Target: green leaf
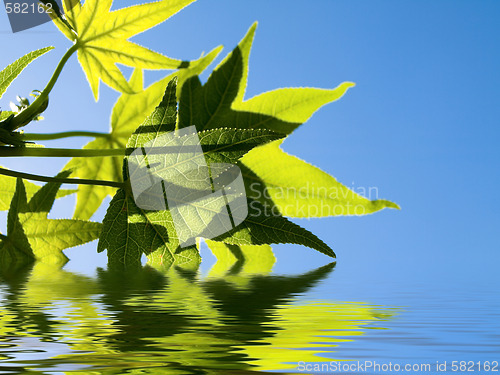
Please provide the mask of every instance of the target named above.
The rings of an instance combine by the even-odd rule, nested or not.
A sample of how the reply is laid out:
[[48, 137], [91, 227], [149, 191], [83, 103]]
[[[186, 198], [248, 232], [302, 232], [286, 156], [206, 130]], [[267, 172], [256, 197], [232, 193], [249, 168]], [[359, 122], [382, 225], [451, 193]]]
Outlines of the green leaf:
[[[113, 198], [103, 220], [103, 227], [98, 246], [98, 253], [107, 249], [108, 262], [111, 267], [119, 267], [123, 265], [127, 267], [140, 267], [142, 253], [155, 258], [154, 262], [170, 264], [178, 262], [182, 263], [187, 258], [189, 262], [195, 257], [199, 258], [199, 254], [193, 254], [193, 249], [189, 249], [179, 252], [179, 243], [174, 235], [175, 229], [168, 211], [158, 212], [146, 212], [137, 207], [130, 192], [120, 188]], [[139, 147], [159, 134], [173, 131], [175, 127], [177, 111], [175, 79], [168, 84], [163, 98], [160, 104], [130, 138], [126, 147]], [[188, 255], [184, 257], [186, 250]]]
[[[124, 148], [133, 131], [135, 131], [144, 120], [155, 108], [162, 99], [167, 84], [176, 76], [179, 83], [177, 90], [179, 95], [182, 83], [192, 75], [199, 74], [216, 58], [222, 47], [217, 47], [208, 54], [195, 61], [189, 62], [186, 67], [154, 83], [147, 88], [143, 90], [143, 75], [142, 70], [136, 68], [129, 81], [129, 85], [139, 93], [134, 95], [122, 94], [117, 101], [112, 111], [111, 120], [111, 132], [106, 138], [98, 138], [88, 143], [84, 148], [93, 149], [101, 149]], [[64, 168], [73, 170], [72, 176], [78, 178], [103, 180], [122, 181], [122, 157], [95, 157], [93, 158], [73, 158]], [[78, 189], [76, 206], [73, 219], [89, 220], [99, 207], [106, 196], [115, 194], [116, 189], [104, 186], [83, 185]]]
[[[202, 146], [205, 159], [209, 164], [216, 163], [236, 163], [241, 157], [254, 148], [264, 144], [284, 137], [284, 135], [263, 129], [256, 130], [252, 129], [248, 130], [225, 128], [202, 131], [197, 133]], [[157, 169], [158, 173], [163, 172], [171, 168], [177, 168], [183, 163], [175, 163], [175, 159], [179, 156], [175, 153], [167, 153], [166, 155], [162, 154], [154, 154], [147, 157], [151, 165], [157, 162], [164, 161], [166, 166], [162, 169]], [[137, 132], [132, 135], [126, 148], [134, 149], [140, 147], [148, 142], [156, 139], [158, 134], [148, 129], [146, 132]], [[156, 127], [154, 119], [150, 124], [153, 129]], [[157, 143], [156, 146], [160, 148], [165, 145]], [[175, 128], [175, 118], [173, 118], [173, 125]], [[170, 116], [166, 112], [164, 116]], [[142, 129], [141, 126], [138, 130]]]
[[[129, 214], [135, 206], [124, 190], [120, 189], [115, 195], [110, 203], [103, 221], [102, 231], [99, 239], [97, 252], [101, 252], [106, 249], [109, 264], [117, 264], [121, 263], [130, 266], [140, 266], [141, 262], [141, 257], [145, 249], [148, 248], [148, 244], [143, 242], [143, 238], [139, 238], [143, 230], [147, 229], [146, 225], [140, 227], [140, 223], [129, 222]], [[153, 234], [153, 242], [155, 237]]]
[[249, 129], [265, 128], [281, 133], [288, 134], [310, 118], [316, 110], [326, 104], [339, 99], [354, 84], [350, 82], [344, 82], [334, 89], [298, 88], [285, 88], [265, 93], [246, 101], [243, 100], [247, 82], [248, 70], [248, 60], [256, 27], [255, 23], [240, 43], [213, 72], [206, 83], [202, 85], [198, 77], [190, 78], [183, 87], [179, 112], [179, 127], [183, 128], [195, 124], [198, 130], [203, 130], [221, 127], [227, 127]]
[[55, 47], [47, 47], [45, 48], [39, 49], [31, 52], [20, 58], [13, 63], [8, 66], [0, 72], [0, 99], [7, 89], [17, 76], [34, 60], [40, 56], [53, 49]]
[[[112, 201], [103, 222], [103, 228], [98, 247], [98, 251], [108, 250], [108, 257], [111, 264], [121, 264], [139, 266], [142, 253], [146, 254], [152, 263], [176, 263], [191, 262], [195, 257], [199, 259], [196, 247], [192, 246], [185, 249], [180, 248], [180, 244], [171, 215], [168, 210], [158, 211], [147, 211], [138, 207], [135, 203], [129, 190], [119, 189]], [[252, 148], [283, 136], [270, 131], [258, 130], [212, 129], [198, 134], [206, 162], [212, 163], [218, 162], [234, 163]], [[157, 141], [162, 135], [175, 130], [177, 117], [176, 79], [169, 83], [161, 103], [136, 131], [132, 135], [127, 144], [127, 148], [132, 149], [142, 147], [151, 141]], [[156, 158], [168, 167], [176, 157], [175, 153], [148, 155], [149, 162], [154, 165]], [[125, 160], [124, 171], [124, 180], [127, 180], [127, 160]], [[155, 146], [162, 147], [161, 143]]]
[[[12, 199], [16, 190], [16, 178], [8, 176], [0, 175], [0, 211], [4, 211], [9, 209]], [[24, 185], [28, 201], [40, 188], [40, 186], [24, 180]], [[65, 189], [60, 189], [57, 193], [56, 198], [60, 198], [77, 192], [77, 190]]]
[[337, 257], [332, 249], [314, 234], [274, 212], [256, 200], [249, 199], [249, 210], [248, 217], [241, 224], [230, 231], [212, 240], [234, 245], [259, 245], [285, 243], [297, 244], [309, 247], [331, 257]]
[[158, 267], [169, 267], [174, 264], [179, 265], [198, 263], [201, 259], [195, 247], [179, 249], [179, 243], [176, 238], [174, 225], [168, 211], [148, 212], [142, 210], [137, 207], [132, 196], [120, 188], [112, 200], [104, 218], [102, 231], [98, 245], [98, 253], [107, 249], [108, 263], [110, 267], [122, 267], [133, 268], [141, 266], [141, 254], [146, 254], [150, 263]]
[[373, 213], [384, 208], [399, 208], [398, 204], [385, 200], [370, 200], [358, 194], [339, 182], [333, 177], [314, 166], [294, 156], [285, 153], [280, 147], [282, 141], [280, 140], [262, 146], [246, 154], [241, 160], [241, 165], [246, 185], [248, 196], [259, 201], [269, 209], [276, 211], [287, 217], [303, 218], [348, 215], [363, 215]]
[[149, 29], [164, 21], [195, 0], [162, 0], [111, 11], [112, 0], [86, 0], [82, 6], [79, 1], [63, 2], [67, 22], [63, 22], [55, 13], [51, 16], [56, 25], [69, 39], [78, 45], [78, 59], [86, 75], [96, 100], [99, 94], [99, 80], [118, 91], [131, 94], [136, 92], [124, 77], [116, 63], [142, 69], [177, 69], [182, 67], [183, 61], [170, 58], [127, 40], [132, 37]]
[[[38, 189], [28, 202], [25, 186], [21, 179], [16, 180], [16, 190], [9, 209], [7, 224], [7, 236], [2, 237], [2, 241], [0, 245], [0, 259], [4, 261], [17, 262], [37, 259], [49, 263], [64, 263], [67, 259], [62, 252], [62, 250], [89, 242], [98, 238], [101, 228], [99, 223], [81, 221], [77, 220], [54, 220], [46, 218], [51, 209], [61, 184], [57, 183], [49, 183]], [[58, 177], [67, 177], [70, 173], [66, 171], [59, 174]]]
[[7, 237], [2, 237], [2, 241], [0, 245], [0, 260], [4, 263], [10, 264], [13, 263], [23, 263], [34, 257], [34, 255], [27, 237], [23, 229], [22, 224], [18, 216], [18, 212], [26, 211], [27, 207], [26, 191], [21, 179], [16, 179], [16, 190], [11, 203], [7, 218]]

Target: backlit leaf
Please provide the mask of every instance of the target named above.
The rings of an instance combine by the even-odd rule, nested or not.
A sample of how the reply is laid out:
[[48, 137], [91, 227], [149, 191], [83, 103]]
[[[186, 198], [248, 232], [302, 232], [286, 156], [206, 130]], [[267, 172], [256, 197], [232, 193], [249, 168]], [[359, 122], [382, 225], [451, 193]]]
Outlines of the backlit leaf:
[[[311, 117], [321, 106], [339, 99], [354, 83], [346, 82], [331, 90], [312, 88], [284, 88], [265, 93], [245, 101], [244, 96], [248, 72], [248, 61], [256, 24], [254, 24], [238, 46], [219, 65], [203, 86], [197, 76], [188, 80], [183, 88], [179, 113], [180, 128], [194, 123], [199, 130], [222, 126], [228, 126], [245, 129], [252, 128], [269, 129], [288, 134]], [[249, 197], [260, 201], [270, 211], [290, 217], [315, 217], [341, 215], [360, 215], [372, 213], [386, 207], [398, 208], [397, 204], [384, 200], [369, 200], [357, 194], [338, 182], [335, 178], [297, 158], [283, 152], [279, 147], [279, 143], [275, 142], [255, 149], [243, 158], [240, 163]]]
[[[48, 219], [47, 216], [53, 204], [61, 184], [51, 182], [38, 189], [28, 202], [24, 184], [20, 178], [16, 180], [16, 190], [11, 203], [7, 223], [7, 236], [1, 237], [0, 252], [0, 259], [4, 262], [25, 262], [36, 259], [49, 263], [64, 263], [67, 259], [61, 250], [89, 242], [98, 238], [101, 228], [99, 223], [65, 219], [57, 220]], [[63, 172], [57, 177], [67, 177], [70, 172]]]
[[244, 95], [247, 83], [248, 69], [248, 60], [256, 27], [255, 23], [236, 48], [223, 61], [213, 72], [206, 83], [202, 85], [198, 77], [192, 77], [185, 84], [182, 91], [179, 113], [180, 128], [195, 125], [200, 130], [210, 129], [220, 127], [228, 127], [248, 129], [264, 128], [288, 134], [310, 118], [316, 110], [326, 104], [339, 99], [354, 84], [350, 82], [344, 82], [334, 89], [298, 88], [284, 88], [265, 93], [244, 102]]
[[224, 242], [233, 245], [261, 245], [277, 243], [287, 243], [303, 245], [311, 248], [331, 257], [336, 256], [331, 248], [316, 236], [307, 230], [292, 222], [280, 215], [273, 212], [256, 200], [249, 199], [249, 211], [248, 216], [243, 223], [226, 233], [212, 240]]
[[111, 11], [112, 0], [86, 0], [82, 6], [78, 0], [63, 1], [64, 8], [65, 22], [53, 12], [51, 16], [56, 25], [71, 41], [75, 42], [78, 48], [78, 59], [86, 75], [96, 100], [99, 94], [99, 80], [118, 91], [131, 94], [135, 93], [134, 87], [130, 86], [120, 70], [115, 64], [121, 64], [141, 69], [179, 69], [182, 65], [183, 61], [170, 58], [127, 40], [132, 37], [149, 29], [164, 21], [195, 0], [162, 0]]
[[283, 215], [289, 217], [303, 218], [348, 215], [361, 215], [370, 214], [384, 208], [394, 208], [399, 209], [398, 205], [390, 201], [378, 199], [370, 200], [356, 193], [320, 169], [302, 160], [283, 151], [280, 146], [283, 141], [279, 140], [262, 146], [251, 151], [242, 158], [241, 163], [247, 189], [247, 194], [254, 199], [258, 200], [271, 210], [275, 208]]
[[[188, 252], [190, 260], [194, 251], [197, 255], [196, 245], [184, 249], [180, 248], [180, 243], [171, 214], [169, 210], [149, 211], [140, 208], [136, 205], [129, 189], [120, 189], [113, 199], [103, 222], [103, 231], [99, 242], [98, 251], [108, 250], [108, 255], [110, 263], [139, 265], [142, 253], [146, 254], [154, 263], [163, 262], [169, 263], [176, 262]], [[273, 132], [262, 130], [213, 129], [198, 133], [199, 138], [205, 159], [208, 163], [235, 163], [247, 152], [254, 147], [283, 136]], [[177, 118], [176, 85], [174, 80], [169, 83], [164, 97], [160, 104], [139, 128], [132, 134], [126, 147], [132, 149], [142, 147], [152, 141], [156, 142], [162, 135], [175, 130]], [[305, 236], [295, 225], [282, 218], [276, 218], [272, 224], [276, 223], [279, 227], [274, 228], [280, 236], [285, 230], [296, 232], [293, 236]], [[163, 161], [166, 168], [175, 163], [176, 153], [147, 156], [154, 165], [154, 157], [159, 157], [158, 162]], [[204, 217], [206, 207], [197, 207], [196, 213], [202, 222], [208, 222]], [[270, 235], [273, 228], [267, 231], [267, 226], [264, 224], [259, 226], [263, 228], [265, 235]], [[248, 239], [238, 232], [245, 244], [249, 244]], [[277, 238], [271, 242], [282, 241], [287, 242], [287, 239]], [[124, 173], [128, 173], [125, 163]], [[174, 158], [171, 162], [168, 158]], [[199, 219], [195, 216], [193, 220]]]
[[[12, 199], [16, 190], [16, 178], [8, 176], [0, 175], [0, 211], [4, 211], [9, 209], [10, 205]], [[30, 200], [33, 195], [41, 188], [37, 185], [28, 181], [24, 181], [25, 191], [26, 191], [27, 199]], [[76, 190], [66, 189], [59, 189], [56, 198], [60, 198], [74, 193], [77, 191]]]
[[46, 47], [29, 53], [15, 61], [0, 72], [0, 99], [7, 89], [16, 77], [34, 60], [49, 51], [55, 47]]

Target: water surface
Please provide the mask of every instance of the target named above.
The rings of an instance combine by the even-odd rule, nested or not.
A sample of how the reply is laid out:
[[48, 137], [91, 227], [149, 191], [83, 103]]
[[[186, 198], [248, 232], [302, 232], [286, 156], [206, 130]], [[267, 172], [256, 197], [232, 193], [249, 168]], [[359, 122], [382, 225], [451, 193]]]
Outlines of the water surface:
[[348, 287], [336, 278], [336, 263], [331, 263], [299, 274], [277, 274], [258, 264], [215, 265], [206, 275], [195, 267], [188, 269], [173, 267], [159, 271], [147, 266], [130, 272], [98, 268], [92, 277], [51, 265], [38, 263], [24, 268], [4, 270], [1, 275], [0, 300], [0, 372], [6, 374], [29, 373], [38, 374], [214, 374], [287, 373], [390, 373], [382, 367], [367, 368], [366, 364], [385, 366], [389, 364], [433, 365], [429, 373], [434, 373], [438, 364], [447, 360], [447, 372], [452, 373], [451, 361], [498, 361], [499, 324], [498, 303], [493, 302], [488, 293], [476, 295], [465, 312], [460, 294], [427, 293], [422, 287], [396, 295], [392, 285], [390, 298], [383, 291], [383, 285], [365, 285], [371, 301], [348, 300]]

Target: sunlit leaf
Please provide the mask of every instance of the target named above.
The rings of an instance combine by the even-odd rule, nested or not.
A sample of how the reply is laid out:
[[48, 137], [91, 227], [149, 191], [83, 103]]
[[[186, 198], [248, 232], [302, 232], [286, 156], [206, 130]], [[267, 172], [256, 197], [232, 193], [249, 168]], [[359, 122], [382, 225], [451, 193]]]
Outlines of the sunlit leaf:
[[285, 88], [265, 93], [244, 102], [244, 95], [247, 83], [248, 69], [248, 60], [256, 27], [255, 23], [239, 44], [212, 73], [207, 82], [203, 85], [198, 77], [192, 77], [184, 85], [181, 97], [179, 113], [179, 123], [181, 128], [195, 124], [198, 130], [210, 129], [224, 126], [247, 129], [265, 128], [282, 133], [288, 134], [310, 118], [316, 110], [326, 104], [339, 99], [354, 84], [346, 81], [334, 89], [298, 88]]
[[[180, 127], [195, 124], [200, 129], [208, 129], [222, 125], [240, 128], [267, 128], [287, 134], [306, 121], [322, 106], [339, 99], [354, 83], [346, 82], [331, 90], [311, 88], [284, 88], [265, 93], [245, 101], [244, 96], [248, 71], [248, 60], [255, 30], [255, 24], [240, 43], [215, 70], [203, 86], [197, 76], [188, 80], [183, 88], [180, 105]], [[369, 200], [357, 194], [338, 182], [335, 178], [297, 158], [283, 152], [279, 147], [280, 143], [276, 142], [252, 151], [242, 159], [240, 165], [243, 171], [248, 196], [252, 199], [260, 201], [269, 211], [289, 217], [315, 217], [341, 215], [360, 215], [372, 213], [386, 207], [398, 208], [397, 204], [384, 200]]]
[[361, 215], [370, 214], [384, 208], [394, 208], [399, 209], [398, 205], [390, 201], [378, 199], [372, 200], [363, 197], [339, 182], [333, 177], [314, 166], [294, 156], [288, 154], [279, 147], [283, 141], [279, 140], [262, 146], [246, 154], [241, 160], [242, 168], [247, 188], [247, 194], [254, 199], [258, 200], [271, 210], [277, 209], [283, 216], [302, 218], [347, 215]]
[[120, 70], [115, 64], [121, 64], [141, 69], [177, 69], [183, 66], [183, 61], [170, 58], [127, 40], [132, 37], [149, 29], [164, 21], [195, 0], [162, 0], [111, 11], [112, 0], [86, 0], [82, 6], [78, 0], [63, 1], [65, 21], [54, 13], [51, 16], [56, 25], [78, 48], [78, 59], [86, 75], [96, 100], [99, 95], [99, 80], [118, 91], [131, 94], [137, 92], [127, 81]]
[[[108, 256], [111, 264], [131, 264], [137, 266], [140, 262], [140, 258], [143, 252], [156, 264], [176, 262], [187, 255], [191, 262], [194, 252], [198, 258], [196, 246], [181, 249], [178, 235], [169, 210], [149, 211], [139, 208], [128, 190], [119, 189], [111, 203], [103, 222], [103, 231], [99, 242], [98, 251], [108, 250]], [[198, 134], [203, 152], [204, 159], [208, 163], [229, 163], [233, 164], [251, 149], [257, 146], [282, 137], [282, 135], [269, 131], [259, 130], [212, 129]], [[134, 149], [142, 147], [149, 142], [158, 140], [161, 135], [175, 130], [177, 118], [176, 85], [174, 80], [169, 83], [164, 97], [160, 104], [139, 128], [132, 135], [127, 144], [127, 148]], [[155, 157], [167, 167], [170, 165], [179, 165], [175, 161], [177, 157], [176, 153], [168, 154], [150, 155], [149, 160], [154, 164]], [[205, 223], [208, 219], [203, 217], [206, 208], [197, 206], [194, 211], [196, 215], [200, 215], [199, 220]], [[196, 216], [192, 220], [198, 220]]]
[[16, 77], [34, 60], [49, 51], [55, 47], [46, 47], [29, 53], [15, 61], [0, 72], [0, 99], [7, 89]]
[[320, 239], [312, 233], [271, 210], [256, 200], [248, 200], [249, 211], [248, 216], [243, 223], [228, 232], [213, 239], [213, 240], [222, 242], [233, 245], [258, 245], [287, 243], [303, 245], [311, 248], [331, 257], [337, 257], [332, 249]]
[[[49, 263], [64, 263], [67, 259], [62, 250], [89, 242], [98, 238], [101, 228], [99, 223], [65, 219], [55, 220], [46, 218], [51, 209], [61, 184], [52, 182], [45, 185], [34, 194], [28, 202], [25, 186], [21, 179], [17, 179], [15, 192], [9, 210], [7, 224], [7, 236], [1, 237], [0, 258], [3, 262], [25, 262], [36, 259]], [[58, 177], [66, 177], [70, 172], [62, 172]]]
[[[0, 175], [0, 211], [8, 210], [12, 199], [16, 190], [16, 178], [4, 175]], [[25, 190], [26, 190], [27, 199], [30, 200], [33, 195], [41, 188], [37, 185], [28, 181], [24, 181]], [[64, 189], [59, 189], [55, 198], [60, 198], [74, 193], [78, 190]]]

